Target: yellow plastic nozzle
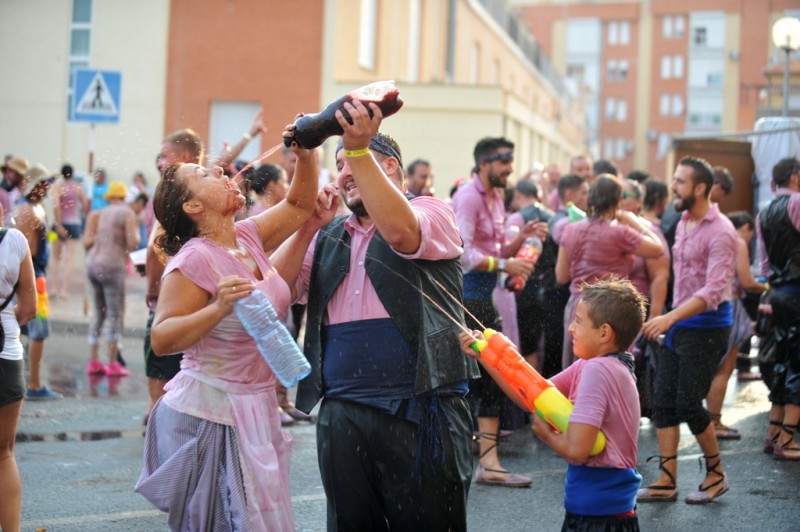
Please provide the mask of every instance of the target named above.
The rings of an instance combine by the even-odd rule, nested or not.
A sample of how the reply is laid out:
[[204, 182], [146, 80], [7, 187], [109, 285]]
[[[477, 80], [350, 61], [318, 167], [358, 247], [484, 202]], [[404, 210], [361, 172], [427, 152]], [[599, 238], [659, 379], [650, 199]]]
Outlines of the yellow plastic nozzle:
[[481, 353], [481, 352], [488, 344], [489, 343], [484, 340], [475, 340], [471, 345], [472, 349], [477, 353]]

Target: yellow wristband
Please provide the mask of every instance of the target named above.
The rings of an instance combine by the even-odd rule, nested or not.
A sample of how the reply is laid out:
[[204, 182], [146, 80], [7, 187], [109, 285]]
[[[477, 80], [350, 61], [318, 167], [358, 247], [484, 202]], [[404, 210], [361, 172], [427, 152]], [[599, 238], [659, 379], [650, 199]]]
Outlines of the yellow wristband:
[[344, 157], [359, 157], [364, 156], [370, 153], [369, 146], [361, 149], [355, 150], [350, 150], [344, 149]]
[[494, 257], [488, 255], [487, 260], [487, 272], [494, 272], [495, 270], [495, 261]]
[[252, 140], [252, 135], [247, 132], [245, 132], [242, 134], [242, 138], [248, 142]]

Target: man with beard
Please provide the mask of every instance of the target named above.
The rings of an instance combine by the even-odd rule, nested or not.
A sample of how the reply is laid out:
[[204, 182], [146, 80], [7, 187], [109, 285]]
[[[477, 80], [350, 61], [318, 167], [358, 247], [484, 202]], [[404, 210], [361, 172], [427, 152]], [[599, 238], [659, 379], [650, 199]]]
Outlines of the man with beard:
[[[468, 312], [467, 325], [470, 329], [490, 328], [501, 331], [499, 315], [491, 297], [499, 274], [518, 275], [527, 281], [534, 267], [534, 261], [513, 257], [526, 237], [536, 235], [543, 240], [547, 233], [546, 223], [534, 219], [522, 225], [513, 240], [507, 240], [504, 225], [506, 214], [503, 198], [508, 177], [513, 171], [513, 143], [503, 137], [489, 137], [479, 140], [474, 149], [475, 166], [472, 180], [460, 188], [453, 198], [453, 208], [464, 245], [462, 260], [464, 272], [464, 303]], [[500, 465], [497, 448], [501, 411], [505, 401], [505, 396], [495, 381], [481, 367], [481, 378], [471, 386], [476, 395], [475, 414], [477, 418], [480, 454], [475, 483], [511, 487], [525, 487], [531, 484], [532, 478], [509, 473]]]
[[677, 453], [680, 437], [679, 424], [686, 422], [703, 452], [706, 462], [706, 475], [699, 488], [688, 495], [685, 501], [689, 504], [707, 504], [728, 491], [729, 487], [721, 461], [714, 425], [703, 403], [720, 361], [726, 352], [733, 316], [730, 302], [737, 254], [737, 234], [731, 222], [709, 198], [714, 181], [712, 168], [704, 159], [683, 157], [674, 174], [671, 186], [676, 209], [681, 213], [672, 254], [675, 274], [673, 310], [652, 318], [643, 325], [643, 334], [652, 341], [665, 334], [665, 347], [656, 352], [657, 367], [653, 410], [659, 446], [660, 476], [656, 482], [638, 491], [637, 502], [673, 501], [677, 499]]
[[334, 217], [339, 202], [333, 201], [272, 255], [275, 263], [295, 260], [300, 273], [295, 287], [301, 296], [307, 293], [307, 320], [304, 350], [313, 372], [298, 384], [297, 407], [308, 413], [323, 396], [317, 422], [318, 461], [327, 500], [328, 530], [466, 530], [467, 494], [471, 479], [471, 421], [466, 398], [468, 379], [478, 376], [476, 364], [460, 352], [458, 334], [463, 326], [462, 296], [461, 243], [453, 212], [443, 201], [432, 197], [406, 198], [400, 148], [393, 139], [377, 131], [383, 116], [377, 104], [370, 103], [372, 117], [361, 101], [343, 104], [352, 124], [338, 110], [335, 116], [345, 132], [336, 150], [339, 191], [351, 214]]

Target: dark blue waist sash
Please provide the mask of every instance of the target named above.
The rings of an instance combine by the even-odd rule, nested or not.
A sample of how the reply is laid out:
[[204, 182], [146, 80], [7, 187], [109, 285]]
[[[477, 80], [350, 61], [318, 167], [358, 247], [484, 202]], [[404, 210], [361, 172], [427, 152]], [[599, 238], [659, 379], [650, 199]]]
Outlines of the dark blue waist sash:
[[323, 328], [323, 392], [326, 397], [353, 401], [369, 404], [386, 410], [393, 401], [413, 397], [415, 377], [415, 356], [413, 350], [390, 318], [363, 320], [330, 325]]
[[733, 325], [733, 308], [730, 301], [725, 301], [719, 305], [716, 310], [709, 310], [678, 322], [673, 325], [668, 331], [666, 335], [666, 345], [668, 349], [673, 350], [673, 338], [676, 331], [681, 328], [697, 329], [698, 328], [716, 328], [729, 327]]
[[491, 299], [494, 288], [497, 282], [497, 273], [473, 270], [463, 275], [464, 295], [464, 299], [478, 299], [480, 300]]
[[636, 494], [641, 484], [642, 478], [635, 468], [607, 468], [568, 464], [565, 485], [565, 493], [564, 504], [566, 511], [574, 514], [588, 516], [600, 516], [624, 514], [634, 509], [636, 505]]
[[466, 380], [452, 383], [438, 388], [426, 396], [414, 397], [416, 367], [416, 356], [413, 350], [390, 318], [349, 322], [323, 327], [322, 336], [324, 346], [323, 359], [323, 394], [326, 398], [354, 402], [379, 409], [418, 425], [416, 466], [417, 480], [421, 481], [420, 471], [423, 455], [432, 461], [444, 462], [445, 458], [441, 432], [447, 429], [448, 424], [444, 411], [439, 408], [438, 397], [446, 395], [466, 396], [468, 389]]

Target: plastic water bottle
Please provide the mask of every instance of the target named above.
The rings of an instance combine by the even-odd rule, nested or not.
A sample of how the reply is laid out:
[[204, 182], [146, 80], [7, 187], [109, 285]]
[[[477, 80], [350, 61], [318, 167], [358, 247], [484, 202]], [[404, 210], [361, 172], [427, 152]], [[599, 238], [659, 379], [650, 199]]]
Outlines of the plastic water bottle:
[[306, 358], [289, 332], [280, 320], [277, 313], [268, 297], [262, 292], [255, 289], [249, 297], [236, 301], [234, 306], [236, 314], [249, 334], [255, 341], [257, 348], [280, 382], [287, 388], [291, 387], [304, 378], [310, 373], [311, 367]]
[[569, 223], [571, 223], [583, 220], [587, 218], [586, 212], [579, 208], [571, 201], [566, 204], [568, 213]]
[[[526, 239], [519, 249], [516, 255], [517, 258], [522, 258], [531, 260], [535, 262], [537, 261], [542, 249], [542, 242], [537, 236], [531, 236]], [[518, 293], [522, 291], [526, 285], [526, 281], [522, 276], [516, 275], [508, 276], [505, 285], [507, 289]]]

